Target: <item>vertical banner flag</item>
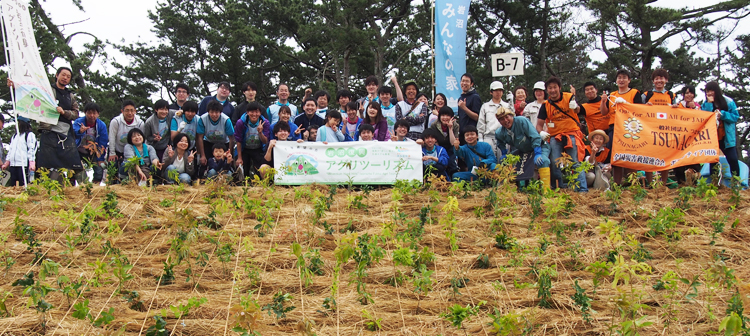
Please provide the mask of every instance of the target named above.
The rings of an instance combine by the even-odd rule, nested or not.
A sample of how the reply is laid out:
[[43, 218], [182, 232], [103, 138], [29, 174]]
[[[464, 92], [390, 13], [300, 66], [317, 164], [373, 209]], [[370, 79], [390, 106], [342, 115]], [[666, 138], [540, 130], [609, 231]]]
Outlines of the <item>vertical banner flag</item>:
[[274, 169], [276, 170], [275, 183], [279, 185], [298, 185], [314, 183], [331, 184], [351, 183], [356, 184], [390, 185], [399, 180], [422, 180], [423, 176], [422, 153], [421, 147], [414, 142], [384, 142], [370, 141], [344, 142], [324, 144], [320, 142], [309, 142], [299, 143], [291, 141], [278, 141], [273, 152]]
[[685, 108], [673, 108], [669, 106], [653, 106], [637, 104], [618, 104], [615, 110], [615, 115], [612, 164], [617, 166], [649, 172], [666, 170], [686, 165], [718, 162], [720, 153], [717, 132], [717, 121], [715, 113]]
[[447, 105], [457, 111], [458, 107], [457, 103], [462, 91], [460, 87], [460, 78], [466, 71], [466, 29], [468, 22], [468, 15], [470, 0], [437, 0], [435, 11], [435, 34], [436, 38], [435, 43], [436, 91], [444, 93], [447, 98]]
[[39, 49], [35, 39], [27, 1], [23, 0], [2, 0], [2, 11], [9, 54], [9, 78], [13, 81], [15, 86], [16, 114], [45, 123], [56, 124], [60, 114], [56, 111], [57, 103], [39, 53]]

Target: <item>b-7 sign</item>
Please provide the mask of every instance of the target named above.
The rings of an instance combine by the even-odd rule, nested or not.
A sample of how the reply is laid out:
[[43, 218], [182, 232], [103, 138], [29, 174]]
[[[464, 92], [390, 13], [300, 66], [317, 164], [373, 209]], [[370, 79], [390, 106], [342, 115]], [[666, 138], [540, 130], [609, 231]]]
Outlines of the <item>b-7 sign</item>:
[[518, 75], [524, 75], [524, 55], [521, 53], [502, 53], [500, 54], [495, 54], [491, 55], [492, 76], [495, 77]]

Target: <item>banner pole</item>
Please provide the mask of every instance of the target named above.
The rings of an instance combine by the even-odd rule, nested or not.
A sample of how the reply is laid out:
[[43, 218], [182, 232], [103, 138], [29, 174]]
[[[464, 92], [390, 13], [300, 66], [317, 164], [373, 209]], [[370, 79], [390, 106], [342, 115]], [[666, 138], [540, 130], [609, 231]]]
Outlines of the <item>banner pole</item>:
[[[11, 68], [9, 51], [6, 35], [5, 22], [4, 17], [4, 13], [0, 5], [0, 29], [2, 33], [3, 41], [3, 45], [5, 50], [6, 62], [9, 68], [8, 74], [10, 79]], [[15, 86], [10, 87], [11, 98], [12, 100], [13, 112], [16, 118], [15, 124], [16, 132], [16, 136], [20, 133], [18, 125], [18, 116], [16, 111]], [[24, 182], [24, 187], [26, 190], [28, 182], [26, 175], [26, 168], [21, 165]]]
[[431, 49], [431, 63], [432, 71], [431, 70], [432, 83], [431, 87], [433, 103], [436, 95], [435, 72], [436, 74], [435, 63], [435, 58], [436, 54], [435, 49], [435, 25], [436, 27], [435, 18], [435, 1], [433, 0], [431, 8]]

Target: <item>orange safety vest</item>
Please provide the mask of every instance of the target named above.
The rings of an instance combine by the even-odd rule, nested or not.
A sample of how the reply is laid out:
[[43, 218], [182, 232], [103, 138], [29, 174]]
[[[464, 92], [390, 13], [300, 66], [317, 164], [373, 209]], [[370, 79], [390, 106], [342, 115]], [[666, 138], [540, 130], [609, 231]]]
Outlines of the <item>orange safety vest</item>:
[[[553, 136], [558, 134], [576, 131], [581, 131], [578, 125], [580, 121], [575, 111], [569, 108], [569, 104], [572, 97], [572, 93], [563, 92], [561, 100], [553, 103], [561, 109], [556, 108], [548, 99], [545, 104], [547, 115], [548, 132]], [[553, 127], [549, 125], [553, 123]]]
[[600, 100], [594, 103], [589, 102], [582, 104], [582, 106], [586, 114], [586, 121], [589, 128], [588, 131], [591, 132], [595, 130], [602, 130], [606, 131], [608, 129], [609, 115], [603, 117], [600, 112], [600, 106], [601, 102]]
[[606, 161], [610, 151], [609, 149], [605, 147], [600, 153], [593, 153], [592, 149], [590, 145], [587, 145], [587, 149], [591, 156], [592, 155], [596, 155], [596, 162], [601, 163], [607, 162]]
[[647, 103], [649, 102], [654, 105], [661, 106], [672, 106], [673, 95], [670, 91], [666, 91], [663, 93], [652, 91], [648, 91], [646, 94], [646, 99], [643, 103]]
[[609, 114], [608, 112], [609, 121], [608, 125], [613, 125], [615, 121], [614, 106], [614, 101], [617, 97], [621, 97], [630, 104], [634, 103], [636, 95], [640, 93], [638, 90], [632, 88], [624, 94], [620, 94], [617, 90], [609, 94]]

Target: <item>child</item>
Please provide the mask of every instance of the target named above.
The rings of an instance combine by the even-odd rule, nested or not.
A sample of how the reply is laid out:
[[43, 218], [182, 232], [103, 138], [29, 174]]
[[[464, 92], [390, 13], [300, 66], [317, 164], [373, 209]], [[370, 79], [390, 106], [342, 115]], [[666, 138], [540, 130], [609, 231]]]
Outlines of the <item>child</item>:
[[[269, 127], [269, 123], [261, 117], [260, 105], [256, 102], [252, 102], [247, 105], [246, 114], [241, 117], [237, 122], [234, 137], [238, 145], [238, 154], [237, 165], [243, 167], [243, 174], [247, 176], [253, 176], [265, 161], [263, 158], [263, 146], [268, 143], [268, 137], [270, 136]], [[282, 109], [292, 111], [286, 106], [282, 106], [279, 110], [280, 117]]]
[[461, 146], [459, 138], [454, 141], [454, 148], [457, 152], [457, 156], [466, 163], [468, 171], [462, 172], [456, 172], [453, 176], [453, 180], [457, 182], [463, 180], [472, 181], [478, 178], [474, 171], [474, 168], [484, 167], [490, 170], [494, 170], [497, 162], [494, 152], [491, 146], [484, 142], [478, 142], [478, 131], [476, 127], [472, 125], [467, 125], [464, 130], [464, 135], [466, 144]]
[[[291, 109], [287, 106], [280, 107], [278, 112], [279, 116], [279, 122], [283, 122], [287, 123], [290, 129], [290, 132], [288, 132], [289, 139], [280, 139], [283, 140], [296, 140], [301, 139], [301, 133], [305, 129], [300, 128], [291, 121]], [[269, 140], [276, 139], [275, 134], [271, 133]], [[275, 129], [275, 126], [278, 122], [271, 125], [271, 130]]]
[[359, 118], [358, 111], [358, 107], [356, 102], [351, 102], [346, 105], [346, 110], [347, 118], [343, 124], [342, 130], [344, 133], [346, 140], [344, 141], [358, 141], [358, 130], [364, 119]]
[[359, 132], [359, 140], [357, 141], [379, 141], [374, 139], [374, 136], [375, 130], [373, 126], [369, 124], [362, 124], [359, 129], [358, 134]]
[[409, 130], [411, 126], [407, 120], [403, 119], [397, 121], [394, 127], [395, 134], [391, 137], [391, 141], [415, 141], [407, 137]]
[[345, 137], [341, 131], [339, 127], [341, 120], [341, 114], [337, 111], [328, 111], [326, 115], [325, 125], [320, 129], [317, 133], [316, 141], [322, 142], [326, 144], [330, 142], [341, 142], [345, 141]]
[[[76, 119], [73, 124], [73, 129], [76, 136], [76, 143], [80, 155], [82, 159], [88, 159], [93, 167], [93, 185], [99, 185], [103, 178], [103, 172], [105, 167], [106, 151], [108, 144], [108, 132], [105, 123], [99, 119], [100, 109], [97, 103], [90, 102], [84, 107], [85, 116]], [[78, 184], [82, 184], [81, 180]]]
[[374, 138], [378, 141], [387, 141], [390, 137], [391, 132], [389, 130], [388, 122], [384, 116], [382, 112], [381, 106], [378, 102], [373, 102], [368, 105], [365, 118], [363, 124], [371, 125], [375, 129], [374, 134]]
[[212, 178], [220, 174], [224, 174], [231, 178], [233, 171], [232, 166], [233, 158], [231, 152], [227, 150], [226, 144], [222, 143], [217, 143], [213, 145], [213, 157], [208, 160], [208, 167], [207, 178]]
[[[24, 186], [30, 175], [26, 168], [30, 171], [35, 171], [36, 167], [35, 163], [36, 159], [37, 140], [35, 135], [31, 130], [29, 123], [29, 119], [24, 117], [19, 116], [17, 119], [19, 133], [12, 137], [6, 159], [2, 166], [3, 171], [9, 169], [10, 175], [9, 186]], [[23, 177], [26, 172], [26, 178]]]
[[392, 89], [386, 86], [382, 86], [378, 91], [379, 98], [382, 103], [381, 105], [380, 103], [382, 114], [387, 121], [388, 129], [393, 134], [393, 128], [395, 124], [396, 120], [396, 105], [391, 103], [392, 93]]
[[424, 176], [435, 175], [447, 177], [446, 168], [448, 164], [449, 158], [448, 154], [444, 148], [436, 144], [437, 142], [437, 131], [433, 129], [428, 129], [423, 133], [422, 138], [417, 142], [422, 145], [423, 158]]
[[[262, 178], [266, 178], [266, 174], [268, 173], [268, 170], [274, 167], [273, 150], [277, 142], [278, 141], [291, 141], [289, 135], [291, 130], [288, 124], [281, 123], [277, 123], [273, 129], [273, 134], [278, 140], [270, 140], [266, 153], [264, 157], [267, 163], [262, 165], [259, 170]], [[305, 142], [301, 139], [297, 139], [296, 142], [299, 143]]]

